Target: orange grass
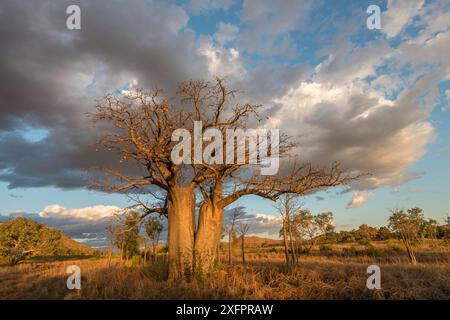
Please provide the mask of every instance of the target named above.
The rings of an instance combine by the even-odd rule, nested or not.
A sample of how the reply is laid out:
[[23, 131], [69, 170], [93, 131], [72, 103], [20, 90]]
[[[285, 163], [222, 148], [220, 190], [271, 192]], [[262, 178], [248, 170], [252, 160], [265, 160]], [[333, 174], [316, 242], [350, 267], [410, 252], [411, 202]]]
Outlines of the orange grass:
[[[166, 273], [165, 263], [132, 266], [131, 262], [126, 265], [115, 258], [110, 264], [107, 259], [93, 259], [58, 261], [28, 261], [15, 266], [0, 266], [0, 299], [450, 299], [450, 251], [448, 246], [431, 245], [422, 247], [417, 254], [419, 265], [415, 267], [409, 265], [403, 251], [389, 249], [389, 244], [377, 244], [377, 256], [368, 256], [362, 247], [352, 251], [344, 250], [342, 246], [334, 245], [331, 252], [314, 251], [300, 257], [299, 265], [294, 269], [286, 268], [283, 264], [283, 254], [280, 247], [270, 248], [249, 248], [247, 256], [248, 264], [244, 266], [239, 262], [239, 250], [235, 251], [234, 265], [230, 267], [220, 263], [212, 275], [205, 277], [196, 276], [190, 281], [177, 282], [164, 280]], [[78, 265], [82, 272], [82, 290], [71, 291], [66, 288], [66, 267], [73, 264]], [[368, 290], [365, 285], [367, 277], [366, 270], [370, 264], [378, 264], [381, 268], [381, 290]], [[222, 253], [222, 261], [226, 261], [226, 252]]]

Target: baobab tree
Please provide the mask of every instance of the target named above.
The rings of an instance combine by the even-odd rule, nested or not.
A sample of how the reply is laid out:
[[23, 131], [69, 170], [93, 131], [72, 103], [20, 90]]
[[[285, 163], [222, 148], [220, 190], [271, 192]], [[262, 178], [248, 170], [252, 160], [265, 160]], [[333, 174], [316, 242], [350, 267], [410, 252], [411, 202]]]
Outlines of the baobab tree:
[[[344, 172], [336, 162], [330, 168], [314, 166], [310, 164], [292, 165], [285, 175], [263, 176], [251, 167], [248, 160], [254, 156], [250, 150], [245, 150], [244, 161], [218, 161], [212, 164], [204, 161], [198, 161], [198, 153], [195, 148], [199, 141], [189, 142], [192, 150], [188, 155], [183, 155], [183, 163], [175, 164], [171, 155], [178, 141], [187, 137], [174, 135], [178, 128], [193, 134], [198, 123], [202, 123], [200, 146], [206, 152], [199, 157], [220, 158], [220, 149], [229, 151], [223, 142], [214, 141], [208, 149], [208, 139], [213, 140], [218, 136], [208, 135], [210, 129], [216, 129], [223, 136], [227, 130], [247, 129], [250, 125], [249, 118], [259, 119], [259, 105], [232, 103], [236, 91], [227, 89], [222, 79], [217, 79], [212, 83], [204, 81], [190, 81], [181, 83], [176, 93], [172, 97], [165, 96], [161, 90], [145, 91], [140, 89], [129, 92], [120, 97], [108, 94], [98, 106], [93, 118], [97, 122], [101, 121], [111, 125], [98, 144], [120, 155], [121, 161], [138, 167], [141, 173], [129, 173], [137, 171], [114, 168], [101, 168], [109, 179], [94, 184], [108, 191], [133, 193], [156, 189], [166, 196], [163, 204], [146, 206], [144, 214], [159, 213], [168, 215], [169, 276], [177, 279], [197, 268], [209, 272], [215, 258], [221, 235], [225, 208], [243, 196], [251, 194], [274, 200], [283, 194], [292, 193], [302, 195], [324, 188], [348, 184], [355, 176]], [[265, 143], [258, 140], [258, 149], [265, 148], [272, 157], [271, 150], [277, 149], [279, 157], [284, 158], [294, 151], [295, 144], [284, 134]], [[197, 228], [195, 222], [196, 190], [204, 198], [200, 205]], [[240, 143], [238, 137], [232, 137], [231, 150]], [[246, 137], [244, 132], [244, 147]]]

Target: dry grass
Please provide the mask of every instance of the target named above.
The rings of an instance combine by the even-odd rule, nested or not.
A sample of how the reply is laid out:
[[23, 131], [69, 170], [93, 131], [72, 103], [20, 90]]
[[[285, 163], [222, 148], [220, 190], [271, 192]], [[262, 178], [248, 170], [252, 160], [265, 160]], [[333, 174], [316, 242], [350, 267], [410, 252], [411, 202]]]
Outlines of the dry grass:
[[[300, 266], [292, 270], [283, 267], [283, 255], [280, 247], [266, 248], [249, 248], [248, 263], [245, 267], [237, 262], [233, 267], [219, 265], [214, 273], [206, 279], [197, 278], [189, 282], [172, 282], [164, 280], [166, 271], [164, 263], [142, 267], [122, 264], [116, 259], [110, 265], [106, 259], [92, 259], [61, 261], [38, 261], [26, 262], [14, 267], [8, 266], [0, 266], [0, 299], [450, 299], [450, 251], [448, 247], [434, 244], [423, 245], [418, 254], [419, 265], [415, 267], [409, 266], [403, 253], [391, 243], [375, 244], [376, 251], [366, 252], [364, 246], [349, 250], [342, 246], [333, 246], [331, 252], [314, 251], [310, 254], [301, 256]], [[78, 291], [71, 291], [66, 288], [66, 266], [77, 264], [82, 269], [82, 289]], [[369, 264], [377, 264], [381, 267], [382, 277], [382, 289], [372, 291], [365, 287], [367, 277], [366, 270]], [[236, 261], [239, 256], [236, 251]]]

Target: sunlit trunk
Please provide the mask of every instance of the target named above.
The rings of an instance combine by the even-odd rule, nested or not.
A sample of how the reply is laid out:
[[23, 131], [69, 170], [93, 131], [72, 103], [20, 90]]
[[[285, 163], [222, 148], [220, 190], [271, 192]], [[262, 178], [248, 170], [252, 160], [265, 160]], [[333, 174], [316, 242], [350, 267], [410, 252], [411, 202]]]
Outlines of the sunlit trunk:
[[222, 234], [222, 230], [224, 210], [223, 207], [218, 204], [218, 201], [212, 201], [208, 200], [203, 203], [199, 210], [198, 227], [195, 239], [195, 250], [194, 254], [195, 260], [195, 267], [199, 272], [206, 273], [210, 272], [216, 259], [219, 245]]
[[170, 189], [168, 200], [168, 247], [169, 279], [180, 279], [188, 276], [192, 273], [195, 224], [195, 195], [193, 189], [189, 187], [175, 187]]
[[294, 267], [297, 263], [297, 259], [296, 252], [294, 246], [292, 232], [291, 224], [289, 222], [288, 227], [290, 243], [290, 246], [292, 259], [292, 264]]
[[284, 216], [283, 219], [283, 226], [282, 224], [283, 237], [284, 249], [286, 265], [289, 265], [289, 252], [287, 238], [286, 218]]
[[245, 264], [245, 236], [243, 233], [242, 236], [240, 237], [242, 237], [241, 241], [242, 241], [241, 245], [242, 251], [242, 262], [244, 266]]

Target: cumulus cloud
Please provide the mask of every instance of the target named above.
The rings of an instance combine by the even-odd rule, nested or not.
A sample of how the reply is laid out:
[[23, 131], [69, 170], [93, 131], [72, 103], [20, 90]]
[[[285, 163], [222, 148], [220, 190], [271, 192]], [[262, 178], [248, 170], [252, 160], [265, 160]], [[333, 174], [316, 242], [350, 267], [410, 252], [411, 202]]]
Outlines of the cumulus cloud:
[[[340, 37], [315, 53], [319, 61], [299, 64], [289, 60], [284, 63], [273, 63], [269, 60], [259, 59], [249, 62], [248, 54], [260, 57], [289, 56], [300, 54], [291, 34], [311, 25], [311, 10], [316, 3], [309, 1], [244, 1], [237, 14], [237, 21], [219, 23], [217, 32], [212, 35], [199, 35], [189, 28], [189, 11], [228, 10], [235, 1], [195, 1], [189, 6], [141, 0], [132, 0], [126, 11], [119, 1], [91, 1], [82, 4], [82, 32], [68, 31], [65, 26], [65, 8], [72, 2], [43, 0], [33, 2], [33, 7], [25, 0], [4, 0], [0, 13], [0, 35], [6, 44], [0, 52], [0, 150], [9, 150], [0, 154], [0, 180], [8, 183], [10, 188], [47, 186], [74, 188], [86, 186], [88, 178], [85, 169], [98, 164], [114, 164], [116, 159], [109, 154], [94, 151], [94, 143], [99, 133], [86, 120], [85, 113], [94, 109], [95, 99], [107, 92], [129, 88], [130, 84], [146, 88], [157, 85], [171, 90], [178, 81], [193, 78], [209, 78], [215, 75], [227, 76], [230, 86], [243, 91], [241, 101], [264, 104], [270, 124], [297, 138], [300, 146], [298, 153], [301, 159], [321, 164], [337, 160], [352, 169], [371, 173], [370, 177], [352, 186], [352, 191], [368, 191], [381, 186], [397, 186], [418, 176], [421, 172], [411, 172], [410, 167], [425, 154], [426, 146], [434, 139], [435, 131], [429, 119], [439, 97], [438, 82], [449, 78], [450, 55], [442, 54], [450, 51], [449, 11], [444, 2], [390, 1], [381, 21], [388, 37], [356, 45], [352, 40]], [[54, 207], [42, 214], [90, 216], [101, 215], [99, 209], [69, 209]], [[394, 46], [389, 41], [408, 27], [416, 17], [420, 17], [422, 29]], [[48, 129], [47, 135], [39, 141], [31, 141], [22, 135], [25, 127]], [[315, 27], [319, 35], [324, 36], [319, 26]]]
[[420, 13], [418, 12], [423, 6], [425, 2], [424, 0], [410, 0], [406, 1], [398, 0], [388, 0], [387, 7], [387, 11], [384, 12], [382, 18], [382, 31], [384, 31], [388, 37], [394, 37], [397, 35], [412, 21], [413, 17]]
[[110, 206], [100, 205], [88, 207], [72, 209], [67, 209], [57, 204], [53, 204], [45, 207], [39, 214], [40, 217], [64, 218], [67, 217], [80, 219], [91, 220], [97, 220], [105, 218], [114, 216], [116, 214], [120, 213], [123, 209], [119, 207], [115, 206]]
[[371, 192], [366, 191], [363, 191], [359, 192], [354, 192], [353, 194], [353, 198], [347, 205], [347, 209], [351, 209], [360, 207], [366, 202], [368, 198], [372, 196], [374, 194]]
[[234, 40], [239, 31], [239, 27], [235, 25], [227, 23], [221, 22], [220, 21], [218, 30], [214, 35], [214, 37], [218, 43], [222, 45], [225, 44], [230, 41]]

